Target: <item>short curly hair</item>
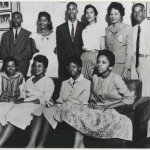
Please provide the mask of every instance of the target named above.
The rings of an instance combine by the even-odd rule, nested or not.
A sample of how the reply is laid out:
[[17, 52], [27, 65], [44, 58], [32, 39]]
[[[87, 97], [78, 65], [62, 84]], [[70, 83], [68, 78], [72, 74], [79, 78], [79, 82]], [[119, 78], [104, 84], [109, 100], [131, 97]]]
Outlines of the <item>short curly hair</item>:
[[38, 21], [42, 16], [43, 18], [43, 16], [47, 18], [47, 19], [50, 23], [48, 25], [48, 29], [51, 30], [53, 29], [53, 27], [50, 14], [48, 12], [44, 11], [40, 12], [39, 11], [38, 17]]
[[[2, 71], [6, 71], [6, 67], [8, 62], [13, 61], [16, 67], [18, 67], [18, 61], [15, 57], [11, 56], [9, 56], [5, 57], [5, 59], [3, 61]], [[16, 70], [17, 72], [17, 69]]]
[[115, 56], [113, 52], [109, 50], [103, 49], [105, 50], [100, 50], [97, 56], [97, 61], [99, 57], [103, 55], [107, 57], [109, 61], [109, 67], [113, 67], [115, 64]]
[[117, 2], [113, 2], [108, 6], [107, 13], [109, 16], [112, 9], [113, 8], [119, 11], [121, 16], [123, 17], [125, 14], [125, 9], [121, 3]]
[[70, 63], [74, 63], [80, 67], [82, 67], [82, 62], [81, 58], [75, 55], [71, 56], [70, 56], [67, 61], [67, 65], [68, 67]]
[[44, 64], [44, 68], [47, 68], [48, 66], [48, 60], [46, 56], [42, 55], [38, 55], [34, 57], [33, 60], [34, 60], [33, 65], [34, 66], [35, 61], [39, 62]]
[[97, 10], [93, 5], [89, 4], [90, 5], [86, 5], [84, 9], [84, 16], [86, 16], [86, 10], [90, 8], [92, 8], [94, 11], [95, 16], [96, 16], [98, 15], [98, 11]]

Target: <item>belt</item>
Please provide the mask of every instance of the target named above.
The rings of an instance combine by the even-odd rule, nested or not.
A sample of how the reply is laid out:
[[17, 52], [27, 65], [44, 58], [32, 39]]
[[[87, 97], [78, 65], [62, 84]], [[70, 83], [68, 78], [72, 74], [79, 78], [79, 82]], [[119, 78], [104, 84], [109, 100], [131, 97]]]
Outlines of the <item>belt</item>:
[[[141, 57], [145, 58], [150, 57], [150, 54], [139, 54], [139, 57]], [[136, 53], [135, 54], [136, 56]]]
[[139, 57], [144, 57], [145, 58], [150, 57], [150, 54], [139, 54]]

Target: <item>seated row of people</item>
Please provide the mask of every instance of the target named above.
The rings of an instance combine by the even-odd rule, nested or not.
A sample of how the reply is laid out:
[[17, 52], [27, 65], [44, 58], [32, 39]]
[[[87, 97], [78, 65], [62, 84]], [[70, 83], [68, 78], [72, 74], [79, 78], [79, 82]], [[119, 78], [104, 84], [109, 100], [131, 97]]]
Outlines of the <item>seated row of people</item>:
[[67, 80], [63, 81], [60, 92], [59, 98], [54, 103], [51, 98], [54, 91], [54, 85], [53, 80], [45, 75], [48, 64], [48, 60], [46, 56], [40, 55], [34, 56], [33, 69], [34, 76], [30, 77], [25, 84], [22, 74], [17, 71], [18, 64], [16, 58], [9, 57], [4, 60], [4, 70], [0, 75], [1, 90], [0, 101], [0, 125], [1, 129], [0, 134], [0, 147], [3, 147], [4, 144], [13, 132], [16, 127], [25, 130], [31, 123], [32, 129], [29, 142], [27, 147], [35, 147], [36, 145], [37, 137], [41, 128], [42, 115], [45, 117], [45, 126], [42, 130], [42, 135], [37, 147], [44, 147], [44, 143], [49, 133], [50, 129], [55, 129], [58, 123], [64, 121], [76, 130], [73, 148], [84, 147], [83, 139], [84, 135], [98, 138], [107, 139], [116, 138], [128, 141], [132, 141], [132, 124], [130, 118], [118, 113], [114, 108], [125, 105], [132, 104], [134, 98], [128, 89], [121, 77], [121, 76], [111, 72], [111, 70], [115, 63], [115, 55], [110, 51], [106, 50], [102, 50], [98, 53], [96, 66], [97, 70], [93, 78], [92, 83], [81, 74], [82, 66], [82, 61], [78, 56], [73, 56], [68, 59], [67, 68], [71, 77]]

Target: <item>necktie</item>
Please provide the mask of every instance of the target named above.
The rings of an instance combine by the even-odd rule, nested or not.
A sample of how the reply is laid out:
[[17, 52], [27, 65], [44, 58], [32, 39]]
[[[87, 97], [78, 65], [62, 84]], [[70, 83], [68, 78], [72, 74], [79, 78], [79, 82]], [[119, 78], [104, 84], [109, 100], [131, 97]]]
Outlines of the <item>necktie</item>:
[[15, 36], [15, 40], [17, 40], [17, 35], [18, 37], [17, 33], [17, 29], [16, 28]]
[[137, 37], [136, 46], [136, 69], [139, 65], [139, 51], [140, 39], [140, 35], [141, 29], [139, 25], [138, 27]]
[[74, 25], [72, 24], [71, 37], [73, 43], [74, 40]]
[[73, 82], [73, 86], [75, 83], [75, 79]]

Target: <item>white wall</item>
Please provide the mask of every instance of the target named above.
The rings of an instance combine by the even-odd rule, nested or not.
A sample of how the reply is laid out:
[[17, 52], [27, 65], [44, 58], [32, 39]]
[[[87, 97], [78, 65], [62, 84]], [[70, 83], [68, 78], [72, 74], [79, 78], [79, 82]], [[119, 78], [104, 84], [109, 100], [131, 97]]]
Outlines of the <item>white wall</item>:
[[[50, 2], [46, 1], [44, 2], [38, 1], [40, 2], [33, 1], [35, 2], [20, 2], [20, 10], [23, 15], [23, 19], [24, 21], [22, 24], [23, 27], [31, 31], [32, 32], [36, 32], [36, 24], [38, 13], [41, 11], [46, 11], [50, 13], [52, 19], [53, 25], [54, 29], [55, 28], [59, 25], [65, 21], [65, 16], [66, 6], [68, 2]], [[77, 3], [79, 12], [78, 13], [78, 19], [81, 20], [81, 17], [83, 14], [84, 9], [85, 5], [90, 4], [94, 5], [97, 9], [99, 14], [98, 15], [98, 22], [102, 23], [101, 24], [102, 29], [103, 28], [107, 27], [107, 23], [105, 20], [105, 19], [107, 12], [107, 8], [110, 3], [110, 2], [99, 1], [95, 2], [91, 1], [90, 2], [84, 1], [79, 1], [75, 3]], [[130, 17], [132, 5], [133, 5], [133, 2], [129, 1], [131, 2], [121, 2], [125, 8], [124, 24], [125, 23], [132, 25], [131, 24]]]

